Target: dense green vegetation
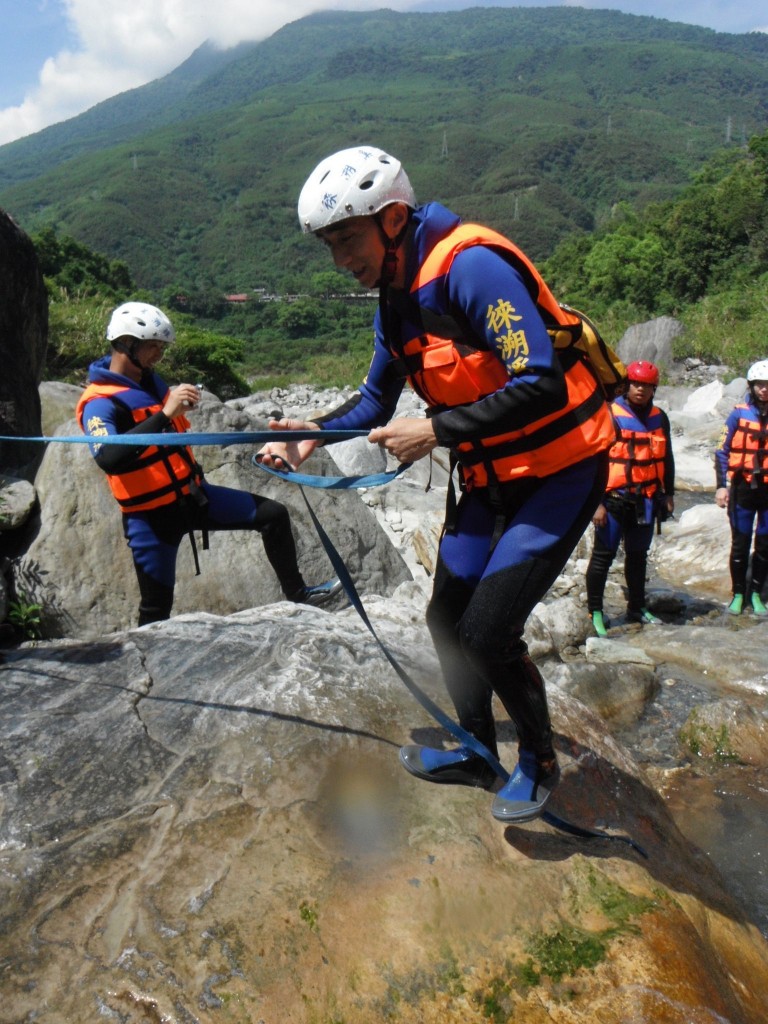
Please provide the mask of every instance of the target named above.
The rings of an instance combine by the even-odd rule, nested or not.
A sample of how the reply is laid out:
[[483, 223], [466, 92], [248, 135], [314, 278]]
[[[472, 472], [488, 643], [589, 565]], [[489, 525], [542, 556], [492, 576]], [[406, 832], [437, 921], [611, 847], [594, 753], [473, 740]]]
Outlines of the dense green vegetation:
[[[728, 365], [738, 373], [751, 361], [765, 356], [768, 334], [768, 132], [752, 139], [746, 150], [723, 150], [707, 163], [677, 199], [639, 209], [624, 203], [599, 231], [577, 233], [564, 240], [542, 267], [557, 296], [594, 316], [608, 339], [615, 343], [628, 325], [665, 314], [681, 318], [688, 328], [675, 354]], [[199, 380], [224, 399], [248, 391], [247, 383], [260, 390], [292, 380], [306, 380], [322, 386], [357, 384], [367, 369], [375, 304], [369, 296], [349, 297], [346, 278], [330, 269], [310, 276], [304, 293], [286, 298], [266, 297], [232, 305], [215, 291], [190, 298], [179, 286], [169, 286], [160, 293], [136, 290], [125, 265], [98, 255], [81, 244], [47, 229], [34, 238], [51, 298], [51, 327], [47, 377], [80, 380], [88, 361], [104, 350], [104, 329], [111, 307], [128, 295], [148, 298], [169, 311], [179, 330], [179, 344], [170, 351], [165, 372]]]
[[745, 151], [724, 150], [707, 163], [675, 201], [651, 205], [641, 211], [626, 205], [616, 210], [610, 222], [600, 232], [572, 236], [561, 244], [545, 266], [546, 275], [556, 293], [578, 307], [584, 306], [616, 335], [629, 324], [664, 314], [680, 317], [688, 329], [676, 353], [678, 357], [691, 355], [738, 369], [757, 357], [764, 358], [768, 343], [768, 132], [753, 138]]
[[[149, 293], [136, 289], [124, 264], [109, 260], [68, 237], [59, 238], [53, 230], [47, 229], [33, 239], [49, 295], [49, 332], [45, 379], [83, 382], [90, 362], [110, 350], [104, 335], [111, 310], [128, 296], [154, 302], [155, 298]], [[189, 314], [174, 315], [178, 343], [171, 346], [164, 359], [163, 370], [171, 379], [185, 379], [202, 383], [224, 400], [248, 393], [248, 384], [238, 369], [244, 357], [245, 347], [243, 340], [201, 328]]]
[[455, 13], [405, 14], [388, 11], [325, 13], [294, 21], [266, 40], [223, 55], [206, 48], [167, 78], [99, 105], [81, 117], [0, 149], [0, 202], [30, 234], [50, 226], [129, 266], [138, 285], [158, 292], [173, 283], [191, 297], [265, 289], [283, 294], [306, 291], [308, 276], [325, 268], [325, 255], [296, 229], [295, 201], [307, 172], [328, 151], [361, 141], [379, 144], [404, 158], [420, 199], [440, 199], [467, 219], [480, 219], [511, 235], [534, 259], [545, 259], [573, 230], [591, 231], [608, 222], [617, 203], [638, 208], [672, 199], [730, 134], [732, 148], [764, 128], [768, 96], [768, 36], [736, 36], [618, 12], [560, 8], [477, 8]]
[[[171, 312], [181, 340], [169, 355], [165, 373], [191, 375], [225, 398], [246, 389], [245, 377], [263, 387], [297, 378], [330, 385], [358, 381], [367, 367], [374, 303], [332, 270], [323, 247], [297, 230], [294, 200], [308, 171], [327, 151], [367, 140], [403, 156], [420, 199], [439, 199], [467, 219], [479, 219], [508, 234], [542, 266], [557, 295], [592, 314], [614, 343], [630, 323], [668, 312], [689, 326], [679, 352], [740, 367], [765, 345], [768, 230], [766, 219], [766, 110], [768, 106], [768, 35], [732, 36], [656, 19], [572, 8], [478, 8], [449, 14], [323, 13], [293, 22], [265, 41], [222, 53], [204, 46], [169, 77], [101, 104], [83, 116], [0, 148], [0, 202], [35, 239], [52, 299], [48, 376], [80, 380], [88, 361], [104, 349], [103, 332], [110, 307], [128, 297], [145, 297]], [[248, 293], [244, 304], [226, 302], [227, 293]]]

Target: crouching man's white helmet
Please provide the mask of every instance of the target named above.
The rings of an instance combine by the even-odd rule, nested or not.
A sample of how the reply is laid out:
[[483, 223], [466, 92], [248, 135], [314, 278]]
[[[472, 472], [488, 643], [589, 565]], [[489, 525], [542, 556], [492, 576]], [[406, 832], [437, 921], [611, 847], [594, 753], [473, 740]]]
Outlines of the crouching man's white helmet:
[[142, 302], [127, 302], [114, 310], [107, 328], [106, 337], [108, 341], [112, 342], [121, 337], [128, 336], [142, 341], [153, 340], [169, 344], [175, 341], [175, 331], [168, 317], [157, 307]]
[[312, 233], [352, 217], [373, 215], [391, 203], [401, 202], [413, 209], [416, 205], [415, 194], [408, 178], [399, 161], [378, 148], [365, 146], [360, 146], [340, 151], [321, 161], [306, 181], [299, 198], [298, 215], [303, 233]]
[[768, 381], [768, 360], [764, 360], [755, 363], [750, 367], [747, 373], [747, 381], [750, 383], [754, 381]]

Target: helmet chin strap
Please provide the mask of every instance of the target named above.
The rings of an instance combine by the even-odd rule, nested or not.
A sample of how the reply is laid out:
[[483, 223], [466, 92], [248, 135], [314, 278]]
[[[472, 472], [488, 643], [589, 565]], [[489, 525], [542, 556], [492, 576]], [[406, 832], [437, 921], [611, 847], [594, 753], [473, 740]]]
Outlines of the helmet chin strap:
[[385, 290], [394, 279], [398, 268], [399, 258], [398, 253], [408, 230], [410, 217], [403, 227], [394, 238], [389, 238], [384, 229], [380, 215], [376, 213], [376, 221], [385, 249], [378, 285]]
[[136, 352], [140, 343], [140, 339], [132, 338], [130, 345], [126, 345], [122, 340], [116, 340], [113, 345], [116, 350], [127, 356], [131, 363], [138, 369], [144, 373], [145, 369], [136, 357]]

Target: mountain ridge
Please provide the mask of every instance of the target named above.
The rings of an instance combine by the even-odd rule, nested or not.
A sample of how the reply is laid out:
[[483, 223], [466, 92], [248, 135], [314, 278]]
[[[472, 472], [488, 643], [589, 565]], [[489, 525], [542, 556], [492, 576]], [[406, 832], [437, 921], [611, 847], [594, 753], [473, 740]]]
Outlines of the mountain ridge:
[[442, 199], [467, 218], [483, 219], [512, 234], [536, 259], [549, 254], [560, 239], [575, 230], [591, 230], [618, 201], [645, 203], [672, 197], [720, 143], [735, 145], [764, 127], [768, 100], [768, 35], [736, 35], [618, 12], [555, 8], [476, 8], [452, 13], [320, 12], [286, 25], [266, 40], [219, 52], [207, 43], [165, 78], [106, 101], [76, 118], [0, 148], [0, 202], [28, 231], [52, 224], [112, 257], [126, 260], [138, 283], [153, 288], [193, 280], [228, 290], [248, 290], [258, 285], [283, 286], [326, 264], [295, 229], [295, 198], [306, 174], [327, 151], [358, 143], [378, 144], [403, 157], [420, 199]]

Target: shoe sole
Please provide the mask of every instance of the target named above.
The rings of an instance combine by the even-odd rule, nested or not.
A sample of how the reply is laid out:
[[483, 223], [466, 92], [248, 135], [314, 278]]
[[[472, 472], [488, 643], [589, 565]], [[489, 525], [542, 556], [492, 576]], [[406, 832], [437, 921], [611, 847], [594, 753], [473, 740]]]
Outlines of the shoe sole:
[[535, 820], [540, 817], [544, 810], [544, 806], [532, 812], [521, 812], [517, 814], [503, 814], [492, 811], [493, 819], [505, 824], [524, 824]]
[[437, 774], [425, 771], [410, 763], [400, 754], [399, 759], [402, 766], [414, 777], [436, 784], [461, 785], [473, 788], [490, 789], [496, 778], [495, 773], [489, 778], [478, 775], [470, 775], [471, 770], [465, 771], [458, 768], [445, 768]]
[[541, 816], [545, 809], [551, 794], [548, 794], [546, 798], [534, 808], [529, 810], [511, 811], [508, 812], [501, 809], [492, 807], [491, 811], [492, 815], [496, 820], [509, 824], [519, 824], [529, 822], [534, 820]]

